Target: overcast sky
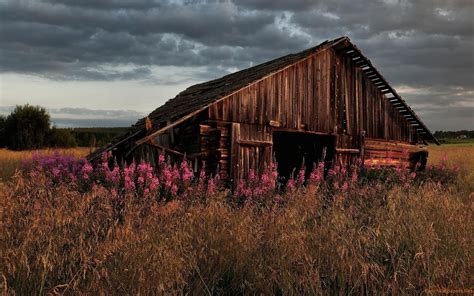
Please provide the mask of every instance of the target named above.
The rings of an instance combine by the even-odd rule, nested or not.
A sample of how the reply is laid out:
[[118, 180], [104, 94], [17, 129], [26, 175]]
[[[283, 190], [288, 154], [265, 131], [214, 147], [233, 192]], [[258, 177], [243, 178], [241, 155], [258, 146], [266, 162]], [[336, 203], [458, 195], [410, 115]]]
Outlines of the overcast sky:
[[325, 40], [348, 35], [420, 116], [431, 130], [474, 129], [474, 0], [458, 1], [337, 0], [328, 1], [296, 0], [173, 1], [141, 0], [0, 0], [0, 113], [14, 105], [28, 103], [48, 107], [58, 125], [129, 125], [139, 117], [150, 112], [188, 86], [316, 45]]

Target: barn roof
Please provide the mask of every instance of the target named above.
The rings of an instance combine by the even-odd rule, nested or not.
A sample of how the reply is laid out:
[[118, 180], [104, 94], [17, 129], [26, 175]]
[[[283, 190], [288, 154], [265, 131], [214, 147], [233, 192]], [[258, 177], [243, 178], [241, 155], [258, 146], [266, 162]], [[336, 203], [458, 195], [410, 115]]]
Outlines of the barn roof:
[[326, 41], [316, 46], [294, 54], [290, 54], [210, 81], [194, 85], [181, 92], [175, 97], [156, 109], [147, 116], [151, 120], [152, 126], [151, 130], [146, 131], [146, 117], [139, 120], [124, 134], [117, 137], [106, 147], [98, 150], [89, 156], [90, 160], [104, 152], [110, 150], [129, 140], [134, 140], [138, 139], [137, 144], [143, 143], [157, 134], [188, 119], [217, 101], [252, 83], [288, 66], [321, 50], [332, 47], [346, 55], [350, 55], [382, 92], [387, 95], [390, 103], [400, 112], [423, 139], [439, 144], [437, 140], [426, 126], [415, 113], [388, 83], [372, 64], [351, 41], [348, 37], [341, 37], [330, 41]]

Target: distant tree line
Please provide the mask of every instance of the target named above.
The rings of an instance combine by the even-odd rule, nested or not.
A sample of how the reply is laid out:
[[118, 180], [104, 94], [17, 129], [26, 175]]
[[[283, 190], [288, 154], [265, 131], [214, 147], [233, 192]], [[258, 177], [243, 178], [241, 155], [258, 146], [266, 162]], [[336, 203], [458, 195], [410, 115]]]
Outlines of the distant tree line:
[[78, 146], [91, 147], [96, 147], [105, 145], [116, 136], [124, 131], [126, 128], [80, 128], [72, 129], [58, 128], [51, 126], [50, 117], [45, 108], [27, 104], [22, 106], [16, 106], [12, 113], [7, 116], [0, 116], [0, 147], [6, 147], [12, 150], [23, 150], [36, 149], [48, 147], [69, 148]]
[[96, 128], [74, 128], [62, 129], [67, 131], [72, 134], [76, 141], [78, 146], [87, 147], [99, 147], [104, 146], [110, 142], [114, 138], [119, 135], [124, 133], [128, 128], [117, 127], [113, 128]]
[[462, 137], [464, 137], [472, 139], [474, 138], [474, 130], [469, 131], [467, 130], [461, 130], [459, 131], [436, 131], [434, 134], [435, 137], [439, 139], [454, 139]]

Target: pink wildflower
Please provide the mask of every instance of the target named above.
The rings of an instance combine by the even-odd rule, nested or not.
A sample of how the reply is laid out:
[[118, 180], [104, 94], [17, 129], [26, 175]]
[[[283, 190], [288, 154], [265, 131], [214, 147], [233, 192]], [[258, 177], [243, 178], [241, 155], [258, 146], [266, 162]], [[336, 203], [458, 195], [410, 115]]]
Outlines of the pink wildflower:
[[174, 196], [176, 196], [178, 191], [178, 188], [176, 184], [173, 184], [171, 190], [171, 194]]
[[351, 180], [352, 184], [355, 184], [357, 182], [358, 178], [358, 173], [357, 169], [354, 169], [352, 173]]
[[112, 188], [111, 193], [112, 197], [115, 198], [119, 195], [118, 194], [116, 188]]
[[342, 192], [346, 192], [349, 187], [349, 185], [347, 181], [345, 181], [342, 186], [341, 189]]
[[159, 184], [159, 179], [157, 177], [153, 177], [151, 180], [150, 184], [149, 186], [150, 190], [154, 190], [158, 188]]
[[289, 191], [294, 191], [295, 187], [295, 182], [294, 178], [290, 178], [287, 183], [287, 187]]
[[125, 189], [130, 190], [134, 190], [135, 188], [135, 184], [131, 178], [129, 177], [131, 176], [125, 176], [124, 181], [124, 185]]
[[305, 178], [305, 168], [303, 167], [299, 170], [298, 177], [298, 181], [297, 179], [298, 186], [302, 186], [304, 184]]
[[183, 160], [180, 166], [182, 174], [182, 178], [183, 182], [187, 182], [191, 180], [193, 177], [193, 173], [190, 169], [188, 165], [187, 161]]
[[113, 183], [115, 185], [117, 185], [119, 183], [120, 177], [120, 169], [116, 163], [112, 171], [108, 170], [106, 172], [106, 180]]
[[208, 183], [207, 189], [207, 193], [208, 195], [212, 195], [216, 193], [216, 186], [214, 178], [209, 178]]
[[58, 177], [60, 174], [60, 170], [58, 168], [54, 167], [52, 170], [52, 173], [54, 177]]

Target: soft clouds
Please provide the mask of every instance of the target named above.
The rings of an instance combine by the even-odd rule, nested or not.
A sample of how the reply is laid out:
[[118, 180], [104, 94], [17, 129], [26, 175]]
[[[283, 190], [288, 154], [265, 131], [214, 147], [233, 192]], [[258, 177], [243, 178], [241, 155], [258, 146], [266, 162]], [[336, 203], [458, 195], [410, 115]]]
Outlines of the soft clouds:
[[[51, 117], [51, 123], [58, 127], [120, 127], [129, 126], [137, 121], [137, 119], [145, 116], [142, 113], [130, 110], [93, 110], [85, 108], [48, 108], [47, 110]], [[0, 106], [0, 115], [6, 116], [12, 112], [15, 107], [13, 106]]]
[[[38, 76], [55, 81], [83, 81], [86, 88], [88, 81], [136, 81], [151, 90], [151, 85], [169, 86], [214, 78], [238, 69], [242, 69], [281, 55], [307, 48], [327, 39], [348, 35], [374, 63], [394, 87], [401, 86], [405, 98], [433, 129], [444, 128], [443, 121], [437, 120], [433, 114], [442, 118], [460, 116], [459, 128], [474, 128], [472, 109], [474, 85], [474, 5], [472, 1], [395, 0], [365, 1], [338, 0], [328, 1], [296, 0], [263, 0], [205, 1], [183, 0], [168, 1], [142, 0], [0, 0], [0, 72]], [[156, 101], [148, 101], [149, 111], [158, 106]], [[111, 106], [114, 98], [96, 98], [111, 101]]]

